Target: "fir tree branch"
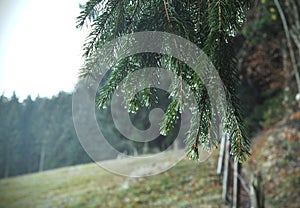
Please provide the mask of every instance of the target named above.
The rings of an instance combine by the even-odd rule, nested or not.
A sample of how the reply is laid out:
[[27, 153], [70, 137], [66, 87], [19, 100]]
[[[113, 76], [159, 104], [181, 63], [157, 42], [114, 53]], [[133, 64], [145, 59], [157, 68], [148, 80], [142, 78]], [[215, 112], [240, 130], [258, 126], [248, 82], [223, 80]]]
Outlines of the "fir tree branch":
[[[208, 55], [218, 72], [225, 86], [226, 95], [226, 99], [228, 103], [226, 118], [221, 118], [225, 121], [226, 131], [230, 134], [230, 138], [232, 145], [232, 154], [240, 158], [249, 153], [249, 141], [245, 132], [239, 107], [239, 103], [236, 95], [238, 79], [234, 53], [231, 47], [230, 37], [236, 33], [241, 23], [246, 6], [250, 0], [241, 0], [225, 1], [219, 0], [197, 1], [183, 1], [179, 0], [171, 3], [166, 0], [162, 1], [143, 1], [139, 0], [133, 1], [126, 0], [122, 1], [106, 1], [102, 8], [103, 12], [97, 18], [93, 19], [92, 31], [88, 37], [87, 42], [84, 46], [86, 58], [85, 66], [82, 75], [88, 78], [93, 71], [93, 65], [98, 63], [93, 59], [96, 48], [103, 42], [115, 37], [129, 32], [128, 25], [130, 25], [131, 32], [150, 30], [164, 30], [185, 37], [195, 43]], [[163, 55], [160, 59], [164, 61], [168, 68], [177, 74], [177, 78], [170, 87], [173, 101], [169, 104], [161, 130], [167, 133], [176, 121], [181, 109], [189, 98], [183, 93], [185, 89], [184, 80], [192, 87], [191, 90], [194, 94], [198, 105], [195, 107], [201, 114], [192, 117], [193, 126], [192, 124], [186, 141], [189, 152], [199, 145], [211, 147], [212, 144], [216, 144], [218, 141], [212, 139], [212, 135], [215, 134], [212, 124], [212, 116], [216, 116], [215, 112], [211, 105], [206, 89], [200, 78], [195, 74], [187, 73], [188, 70], [181, 61], [173, 58], [164, 58], [167, 56]], [[109, 75], [107, 80], [99, 92], [98, 101], [99, 107], [109, 100], [119, 82], [131, 71], [131, 67], [135, 64], [139, 68], [145, 65], [156, 66], [152, 59], [148, 56], [134, 57], [114, 66], [112, 71]], [[149, 103], [151, 99], [151, 90], [147, 90], [138, 96], [126, 103], [133, 107], [137, 104], [142, 104]], [[124, 85], [127, 95], [131, 98], [136, 88], [131, 86], [135, 84], [129, 78]], [[86, 7], [85, 14], [81, 13], [81, 20], [86, 19], [89, 12], [93, 12], [92, 8], [88, 11]], [[100, 2], [102, 0], [90, 0], [90, 5]], [[176, 41], [173, 42], [178, 54], [180, 52]], [[124, 26], [120, 23], [127, 23], [126, 14], [130, 24]], [[142, 73], [139, 81], [143, 81]], [[136, 21], [131, 21], [134, 17]]]
[[96, 7], [100, 4], [103, 3], [104, 0], [92, 0], [88, 1], [84, 7], [84, 10], [80, 12], [80, 16], [77, 17], [77, 26], [75, 27], [79, 28], [82, 28], [86, 21], [89, 16], [94, 12]]
[[[110, 18], [119, 2], [118, 0], [113, 4], [113, 5], [110, 10], [106, 15], [102, 21], [102, 16], [100, 15], [96, 20], [96, 23], [95, 22], [92, 26], [96, 27], [95, 30], [97, 31], [92, 31], [89, 36], [91, 39], [88, 43], [84, 44], [85, 48], [85, 51], [84, 56], [88, 57], [93, 49], [97, 39], [102, 32], [108, 19]], [[99, 21], [100, 25], [97, 24]]]

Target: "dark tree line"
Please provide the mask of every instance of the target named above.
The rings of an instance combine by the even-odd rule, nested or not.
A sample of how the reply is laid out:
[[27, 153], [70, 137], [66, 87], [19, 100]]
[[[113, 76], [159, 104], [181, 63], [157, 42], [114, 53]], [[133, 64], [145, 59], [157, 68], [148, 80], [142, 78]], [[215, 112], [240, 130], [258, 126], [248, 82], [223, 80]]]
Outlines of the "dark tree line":
[[[72, 94], [61, 92], [51, 98], [41, 98], [39, 97], [34, 100], [29, 96], [24, 100], [21, 103], [15, 93], [9, 99], [3, 95], [0, 98], [0, 178], [35, 172], [66, 166], [87, 163], [92, 161], [81, 145], [77, 137], [72, 118]], [[111, 145], [120, 152], [131, 155], [138, 154], [153, 153], [164, 149], [172, 143], [172, 136], [177, 133], [176, 131], [168, 137], [160, 136], [155, 140], [145, 144], [132, 141], [127, 139], [116, 129], [111, 116], [110, 108], [96, 111], [98, 123], [103, 133]], [[136, 114], [131, 114], [132, 123], [139, 129], [147, 129], [149, 126], [148, 113], [145, 109]], [[109, 156], [103, 154], [102, 159], [114, 159], [118, 155]], [[166, 97], [162, 100], [168, 101], [167, 94], [160, 95]]]
[[2, 95], [0, 98], [0, 140], [1, 144], [0, 155], [0, 177], [6, 177], [45, 170], [65, 166], [86, 163], [91, 161], [81, 146], [76, 136], [75, 130], [73, 126], [72, 119], [71, 94], [61, 92], [50, 99], [37, 97], [35, 101], [29, 96], [21, 103], [15, 93], [10, 99]]

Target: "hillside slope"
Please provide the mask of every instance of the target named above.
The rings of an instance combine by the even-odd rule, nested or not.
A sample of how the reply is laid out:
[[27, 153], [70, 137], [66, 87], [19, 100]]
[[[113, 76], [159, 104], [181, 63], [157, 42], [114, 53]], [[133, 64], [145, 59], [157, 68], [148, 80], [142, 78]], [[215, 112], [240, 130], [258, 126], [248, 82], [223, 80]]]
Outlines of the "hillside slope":
[[[150, 177], [135, 179], [114, 175], [104, 170], [95, 164], [91, 164], [69, 167], [33, 174], [0, 180], [0, 207], [8, 208], [13, 207], [94, 207], [205, 207], [224, 207], [221, 198], [221, 178], [216, 175], [217, 150], [209, 159], [202, 163], [184, 160], [168, 171], [158, 175]], [[299, 207], [300, 201], [299, 195], [300, 189], [300, 112], [293, 115], [286, 121], [276, 125], [271, 129], [262, 133], [253, 140], [252, 147], [252, 155], [244, 165], [243, 176], [249, 186], [251, 176], [259, 171], [262, 175], [264, 191], [267, 207]], [[107, 161], [118, 166], [118, 160]], [[247, 201], [243, 204], [250, 205]]]
[[293, 114], [284, 120], [276, 124], [271, 128], [263, 132], [254, 139], [252, 143], [252, 155], [244, 166], [243, 171], [249, 181], [253, 173], [260, 173], [262, 177], [262, 183], [264, 190], [266, 204], [270, 207], [287, 207], [291, 208], [293, 207], [298, 208], [300, 205], [300, 200], [299, 196], [300, 192], [300, 111]]
[[[95, 164], [90, 164], [63, 168], [40, 173], [0, 180], [0, 207], [104, 207], [185, 207], [189, 206], [204, 207], [218, 207], [222, 205], [220, 198], [221, 194], [220, 178], [215, 175], [215, 157], [212, 157], [204, 163], [200, 163], [184, 160], [168, 171], [155, 176], [137, 179], [128, 178], [114, 175], [104, 170]], [[117, 161], [109, 161], [112, 163], [117, 163]]]

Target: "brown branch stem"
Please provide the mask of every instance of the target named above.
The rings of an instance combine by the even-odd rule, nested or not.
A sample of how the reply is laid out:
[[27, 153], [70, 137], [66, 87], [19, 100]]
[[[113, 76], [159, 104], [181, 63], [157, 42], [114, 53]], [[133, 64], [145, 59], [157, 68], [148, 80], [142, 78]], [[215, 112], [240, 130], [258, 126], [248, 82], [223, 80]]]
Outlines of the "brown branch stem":
[[297, 86], [298, 86], [298, 93], [300, 93], [300, 79], [299, 72], [298, 72], [296, 60], [295, 55], [293, 49], [292, 42], [291, 40], [288, 26], [287, 21], [281, 6], [280, 5], [278, 0], [274, 0], [274, 2], [280, 15], [282, 22], [285, 33], [286, 39], [287, 39], [287, 43], [289, 50], [291, 61], [293, 66], [293, 70], [295, 74]]

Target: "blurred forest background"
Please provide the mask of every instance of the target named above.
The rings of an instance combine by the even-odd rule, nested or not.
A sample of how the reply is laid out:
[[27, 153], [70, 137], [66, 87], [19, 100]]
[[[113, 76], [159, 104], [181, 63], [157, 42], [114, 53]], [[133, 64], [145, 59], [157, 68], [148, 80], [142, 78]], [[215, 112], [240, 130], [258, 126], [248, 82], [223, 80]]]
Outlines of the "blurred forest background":
[[[283, 122], [299, 110], [299, 102], [295, 98], [298, 88], [296, 78], [300, 68], [300, 31], [299, 10], [292, 4], [297, 1], [285, 1], [282, 6], [290, 36], [290, 41], [286, 36], [279, 11], [273, 1], [260, 0], [255, 2], [248, 14], [247, 21], [239, 35], [235, 39], [235, 48], [238, 55], [241, 82], [240, 97], [244, 109], [246, 122], [249, 128], [250, 135], [254, 136], [261, 131], [270, 128], [279, 122]], [[0, 177], [2, 178], [79, 164], [90, 163], [91, 159], [85, 152], [77, 138], [72, 119], [72, 94], [62, 92], [51, 98], [44, 98], [38, 97], [34, 100], [29, 96], [21, 102], [16, 94], [11, 97], [0, 96]], [[137, 146], [133, 149], [130, 141], [122, 140], [122, 136], [118, 133], [112, 123], [109, 110], [97, 110], [97, 118], [104, 126], [106, 136], [112, 139], [114, 144], [118, 144], [117, 149], [122, 152], [126, 152], [130, 154], [142, 153], [146, 150], [142, 146]], [[142, 128], [147, 128], [148, 123], [138, 122], [148, 115], [145, 111], [139, 114], [132, 115], [132, 119]], [[162, 148], [167, 144], [157, 143], [147, 148], [154, 152]], [[113, 159], [103, 155], [103, 159]], [[294, 58], [290, 59], [292, 50]]]

